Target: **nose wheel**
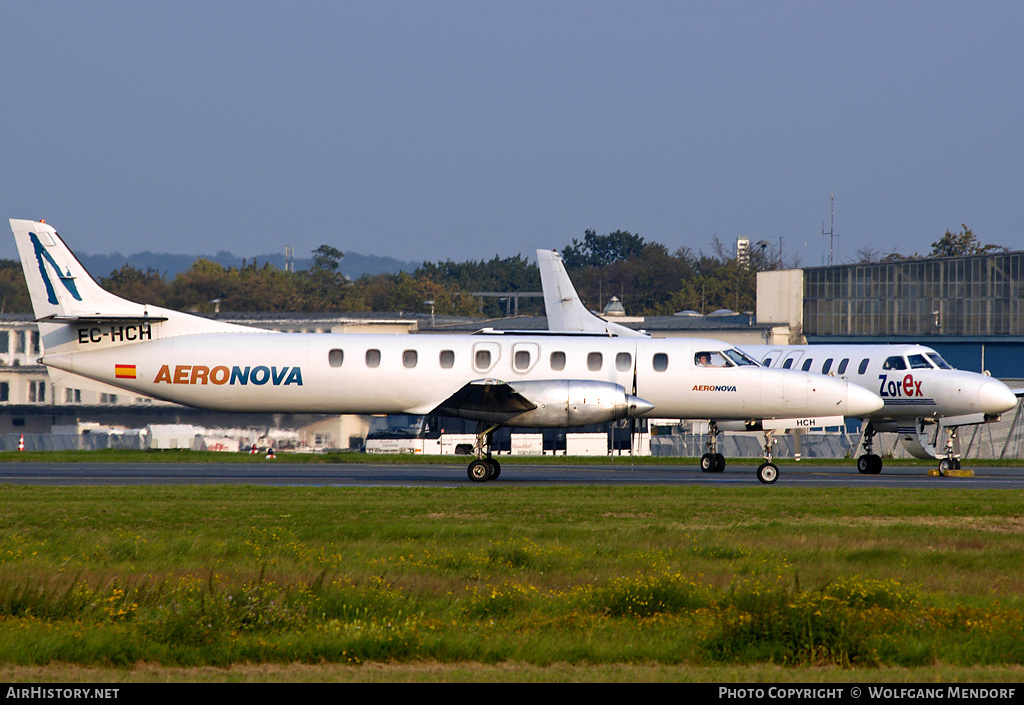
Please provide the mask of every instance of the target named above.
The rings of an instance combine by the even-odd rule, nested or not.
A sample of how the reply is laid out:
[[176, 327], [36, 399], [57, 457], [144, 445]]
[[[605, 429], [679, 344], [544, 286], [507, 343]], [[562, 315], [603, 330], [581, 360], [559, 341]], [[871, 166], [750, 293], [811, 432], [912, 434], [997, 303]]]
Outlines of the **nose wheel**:
[[770, 462], [765, 462], [757, 468], [756, 474], [759, 481], [764, 484], [774, 484], [778, 478], [779, 472], [777, 466]]

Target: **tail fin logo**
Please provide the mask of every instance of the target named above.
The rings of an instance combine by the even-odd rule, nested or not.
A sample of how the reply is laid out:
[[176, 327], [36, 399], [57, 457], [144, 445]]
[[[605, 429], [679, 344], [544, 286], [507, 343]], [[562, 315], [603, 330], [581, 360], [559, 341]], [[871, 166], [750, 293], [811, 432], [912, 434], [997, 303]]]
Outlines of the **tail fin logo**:
[[59, 281], [77, 302], [83, 300], [78, 291], [73, 278], [70, 274], [66, 275], [62, 274], [59, 267], [34, 232], [29, 233], [31, 239], [42, 279], [45, 285], [48, 303], [55, 305], [59, 304], [55, 289], [46, 270], [46, 264], [52, 267]]

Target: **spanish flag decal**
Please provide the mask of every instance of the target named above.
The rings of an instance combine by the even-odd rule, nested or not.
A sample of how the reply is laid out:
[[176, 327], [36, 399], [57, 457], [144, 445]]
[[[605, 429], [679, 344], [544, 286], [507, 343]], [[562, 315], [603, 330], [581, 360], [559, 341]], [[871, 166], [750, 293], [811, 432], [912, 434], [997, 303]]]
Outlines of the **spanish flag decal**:
[[136, 379], [136, 365], [115, 364], [115, 378], [122, 379]]

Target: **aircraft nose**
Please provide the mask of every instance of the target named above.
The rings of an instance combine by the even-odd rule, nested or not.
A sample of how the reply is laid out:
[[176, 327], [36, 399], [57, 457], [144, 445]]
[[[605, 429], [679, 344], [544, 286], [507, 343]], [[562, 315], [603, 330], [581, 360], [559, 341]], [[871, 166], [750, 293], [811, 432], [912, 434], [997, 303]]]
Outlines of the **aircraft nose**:
[[979, 392], [979, 405], [984, 413], [992, 415], [998, 415], [1016, 407], [1018, 400], [1012, 391], [1003, 383], [997, 380], [991, 380], [981, 385]]
[[884, 405], [883, 400], [875, 393], [865, 388], [853, 384], [847, 383], [847, 393], [846, 416], [858, 418], [867, 416], [881, 409]]
[[651, 411], [655, 408], [655, 405], [641, 398], [631, 395], [627, 395], [626, 399], [628, 411], [628, 416], [641, 416]]

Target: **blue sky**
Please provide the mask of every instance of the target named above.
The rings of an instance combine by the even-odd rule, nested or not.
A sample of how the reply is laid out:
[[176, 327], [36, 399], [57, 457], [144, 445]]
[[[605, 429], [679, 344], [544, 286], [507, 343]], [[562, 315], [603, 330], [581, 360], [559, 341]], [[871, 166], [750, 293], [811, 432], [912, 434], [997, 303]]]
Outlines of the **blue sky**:
[[[711, 251], [711, 240], [768, 240], [807, 267], [827, 261], [830, 196], [835, 194], [835, 261], [850, 261], [861, 248], [924, 254], [945, 231], [966, 224], [984, 241], [1024, 250], [1021, 210], [1024, 178], [1024, 2], [551, 2], [431, 1], [235, 2], [60, 2], [8, 0], [0, 5], [0, 202], [4, 218], [44, 218], [82, 253], [154, 251], [197, 254], [228, 250], [240, 255], [280, 252], [290, 245], [300, 257], [320, 245], [414, 261], [488, 259], [562, 247], [586, 231], [627, 230], [669, 247]], [[0, 238], [0, 257], [15, 257], [13, 237]]]

